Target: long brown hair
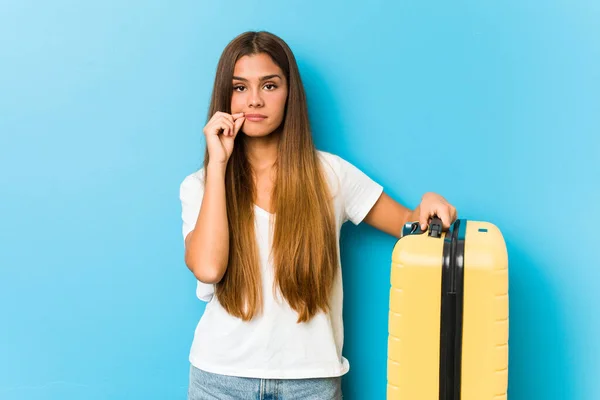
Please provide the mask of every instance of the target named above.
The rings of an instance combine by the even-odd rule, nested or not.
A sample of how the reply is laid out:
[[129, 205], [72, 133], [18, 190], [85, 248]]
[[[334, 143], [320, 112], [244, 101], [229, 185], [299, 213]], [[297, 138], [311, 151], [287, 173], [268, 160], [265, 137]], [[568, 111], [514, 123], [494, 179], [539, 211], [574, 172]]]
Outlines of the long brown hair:
[[[219, 61], [208, 114], [209, 119], [217, 111], [231, 113], [232, 81], [235, 64], [242, 56], [265, 53], [278, 65], [286, 76], [288, 87], [285, 115], [279, 130], [279, 144], [276, 165], [276, 179], [272, 195], [273, 212], [276, 213], [272, 253], [275, 275], [273, 291], [276, 295], [277, 288], [291, 307], [298, 312], [298, 322], [308, 322], [319, 310], [329, 312], [329, 298], [338, 263], [336, 226], [330, 193], [311, 134], [305, 93], [294, 55], [286, 43], [278, 37], [268, 32], [246, 32], [233, 39], [225, 48]], [[225, 179], [229, 237], [229, 262], [222, 280], [216, 284], [215, 293], [220, 303], [228, 313], [248, 321], [262, 311], [263, 302], [260, 265], [254, 230], [254, 206], [256, 190], [251, 166], [247, 158], [241, 131], [227, 165]], [[209, 160], [208, 148], [204, 158], [205, 175]]]

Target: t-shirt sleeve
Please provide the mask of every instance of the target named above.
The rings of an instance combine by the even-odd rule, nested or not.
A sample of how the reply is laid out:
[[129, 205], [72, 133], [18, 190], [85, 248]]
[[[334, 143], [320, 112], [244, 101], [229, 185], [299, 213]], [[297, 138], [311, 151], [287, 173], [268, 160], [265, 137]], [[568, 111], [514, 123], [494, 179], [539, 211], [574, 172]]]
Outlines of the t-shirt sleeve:
[[184, 241], [187, 236], [195, 227], [203, 197], [204, 191], [204, 184], [200, 177], [195, 174], [193, 174], [186, 177], [180, 185], [180, 198], [182, 210], [182, 232]]
[[340, 166], [341, 188], [344, 204], [345, 220], [349, 220], [356, 225], [360, 224], [372, 208], [383, 192], [383, 187], [354, 165], [340, 157]]
[[[200, 172], [187, 176], [180, 185], [180, 193], [182, 225], [182, 232], [184, 242], [187, 235], [194, 230], [204, 194], [204, 187], [203, 178]], [[210, 301], [214, 293], [214, 285], [205, 283], [197, 280], [196, 294], [199, 299], [206, 302]]]

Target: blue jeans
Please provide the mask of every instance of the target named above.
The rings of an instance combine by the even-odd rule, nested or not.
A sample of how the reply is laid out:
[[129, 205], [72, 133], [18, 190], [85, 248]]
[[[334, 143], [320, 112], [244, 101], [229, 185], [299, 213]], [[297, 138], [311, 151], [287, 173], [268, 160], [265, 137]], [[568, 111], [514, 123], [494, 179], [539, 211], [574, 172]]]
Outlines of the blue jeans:
[[341, 387], [341, 377], [327, 378], [297, 379], [269, 379], [234, 377], [206, 372], [191, 365], [190, 372], [188, 394], [188, 400], [301, 400], [338, 400], [342, 398]]

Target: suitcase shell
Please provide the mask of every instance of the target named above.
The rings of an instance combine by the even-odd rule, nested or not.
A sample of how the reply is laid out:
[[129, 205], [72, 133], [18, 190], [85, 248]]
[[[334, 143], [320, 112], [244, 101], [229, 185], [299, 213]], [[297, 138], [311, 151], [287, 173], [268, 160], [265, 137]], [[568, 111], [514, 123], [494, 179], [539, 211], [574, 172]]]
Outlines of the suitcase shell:
[[446, 232], [442, 232], [440, 219], [434, 219], [427, 232], [421, 232], [418, 223], [406, 224], [402, 238], [395, 243], [392, 256], [388, 330], [387, 400], [502, 400], [507, 398], [508, 373], [508, 257], [504, 239], [499, 229], [490, 222], [458, 220]]

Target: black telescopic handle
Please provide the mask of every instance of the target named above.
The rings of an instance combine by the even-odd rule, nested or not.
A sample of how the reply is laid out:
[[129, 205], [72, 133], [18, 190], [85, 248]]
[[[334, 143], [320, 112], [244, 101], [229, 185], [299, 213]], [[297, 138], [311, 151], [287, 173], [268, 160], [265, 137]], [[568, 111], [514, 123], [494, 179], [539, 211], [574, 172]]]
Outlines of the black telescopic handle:
[[443, 224], [440, 218], [435, 215], [434, 215], [429, 224], [429, 236], [438, 238], [441, 237], [443, 229]]

